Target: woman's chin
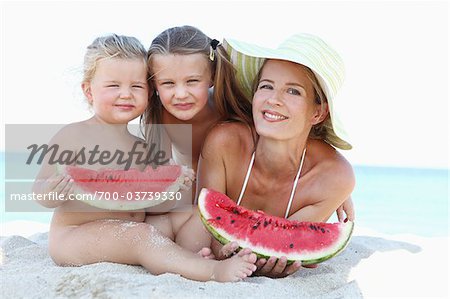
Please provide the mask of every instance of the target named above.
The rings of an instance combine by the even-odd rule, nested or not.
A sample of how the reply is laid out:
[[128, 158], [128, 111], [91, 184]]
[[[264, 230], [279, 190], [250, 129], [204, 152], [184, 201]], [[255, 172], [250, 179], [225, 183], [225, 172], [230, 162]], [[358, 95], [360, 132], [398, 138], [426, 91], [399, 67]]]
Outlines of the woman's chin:
[[278, 129], [280, 128], [268, 128], [264, 126], [257, 126], [256, 129], [257, 134], [261, 137], [273, 139], [284, 139], [283, 136], [283, 132]]

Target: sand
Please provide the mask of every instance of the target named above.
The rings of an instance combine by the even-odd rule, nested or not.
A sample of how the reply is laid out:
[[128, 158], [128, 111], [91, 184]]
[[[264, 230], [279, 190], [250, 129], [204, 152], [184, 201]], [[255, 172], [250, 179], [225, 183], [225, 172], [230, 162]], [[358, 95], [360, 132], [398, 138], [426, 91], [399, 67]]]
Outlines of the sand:
[[[357, 227], [350, 243], [343, 253], [313, 269], [303, 269], [291, 276], [280, 279], [273, 279], [262, 277], [251, 277], [236, 283], [198, 282], [189, 280], [174, 274], [166, 274], [154, 276], [141, 267], [108, 263], [101, 263], [77, 267], [57, 267], [48, 255], [48, 232], [40, 232], [32, 234], [31, 224], [22, 222], [2, 226], [1, 249], [1, 298], [52, 298], [56, 297], [109, 298], [151, 297], [156, 298], [358, 298], [385, 297], [448, 297], [448, 238], [424, 238], [412, 235], [384, 235]], [[39, 231], [46, 230], [45, 226], [33, 226]], [[28, 228], [19, 235], [17, 227]]]

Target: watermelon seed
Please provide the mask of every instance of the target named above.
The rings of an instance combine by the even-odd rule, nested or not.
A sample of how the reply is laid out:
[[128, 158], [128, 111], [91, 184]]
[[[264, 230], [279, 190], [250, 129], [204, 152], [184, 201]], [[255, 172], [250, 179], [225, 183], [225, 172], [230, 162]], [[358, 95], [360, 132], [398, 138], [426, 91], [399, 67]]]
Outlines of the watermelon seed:
[[309, 227], [311, 230], [314, 230], [314, 227], [311, 223]]
[[325, 233], [325, 229], [321, 228], [322, 233]]
[[294, 244], [292, 243], [288, 246], [291, 248], [295, 247], [294, 246]]
[[231, 220], [231, 224], [233, 224], [235, 221], [236, 220]]
[[233, 208], [233, 213], [235, 214], [239, 214], [239, 211], [235, 208]]
[[222, 217], [218, 216], [217, 215], [216, 220], [221, 220], [221, 218]]
[[255, 229], [257, 229], [260, 224], [259, 222], [255, 224], [255, 226], [254, 224], [252, 228]]
[[267, 227], [269, 223], [267, 220], [264, 220], [264, 225], [263, 223], [264, 227]]

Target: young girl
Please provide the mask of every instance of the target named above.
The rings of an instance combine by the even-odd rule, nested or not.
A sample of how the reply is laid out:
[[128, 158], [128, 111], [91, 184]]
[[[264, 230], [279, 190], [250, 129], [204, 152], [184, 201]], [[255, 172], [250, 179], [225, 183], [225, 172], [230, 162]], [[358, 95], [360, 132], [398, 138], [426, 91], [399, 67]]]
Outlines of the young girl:
[[[142, 210], [130, 212], [109, 211], [92, 208], [80, 201], [65, 200], [67, 201], [42, 201], [43, 206], [56, 207], [52, 220], [49, 237], [49, 249], [52, 259], [59, 265], [82, 265], [100, 262], [111, 262], [137, 265], [141, 265], [154, 274], [167, 272], [178, 273], [187, 278], [198, 280], [236, 281], [250, 275], [255, 268], [256, 256], [247, 250], [229, 260], [219, 261], [203, 258], [198, 255], [183, 249], [162, 235], [151, 225], [144, 222], [146, 212]], [[114, 152], [118, 150], [128, 153], [139, 139], [128, 132], [127, 127], [128, 122], [140, 116], [147, 108], [149, 92], [147, 81], [147, 53], [138, 40], [132, 37], [113, 35], [98, 38], [88, 47], [84, 64], [83, 92], [94, 111], [94, 116], [87, 120], [69, 125], [60, 130], [50, 143], [59, 145], [61, 149], [79, 152], [81, 148], [89, 150], [97, 146], [104, 151]], [[70, 196], [74, 190], [71, 178], [57, 173], [55, 166], [44, 164], [36, 180], [34, 192], [43, 194], [55, 191]], [[106, 167], [120, 169], [124, 167], [116, 163]], [[82, 166], [98, 169], [101, 165]], [[134, 169], [140, 165], [133, 164]]]
[[[343, 64], [338, 54], [318, 37], [300, 33], [288, 39], [277, 49], [267, 49], [237, 41], [229, 41], [229, 50], [236, 59], [239, 74], [247, 81], [247, 88], [254, 94], [252, 100], [254, 124], [258, 138], [255, 144], [253, 132], [247, 126], [237, 123], [224, 124], [213, 128], [205, 141], [201, 154], [198, 172], [198, 188], [210, 188], [226, 194], [240, 204], [253, 210], [262, 210], [269, 214], [294, 220], [319, 222], [326, 221], [337, 208], [350, 197], [355, 182], [352, 167], [333, 147], [350, 150], [351, 146], [346, 140], [333, 108], [335, 96], [343, 81]], [[192, 250], [211, 245], [211, 235], [204, 230], [199, 216], [196, 212], [177, 234], [177, 243]], [[286, 268], [286, 258], [272, 258], [258, 262], [262, 273], [277, 277], [287, 275], [301, 266], [296, 262], [292, 267]]]

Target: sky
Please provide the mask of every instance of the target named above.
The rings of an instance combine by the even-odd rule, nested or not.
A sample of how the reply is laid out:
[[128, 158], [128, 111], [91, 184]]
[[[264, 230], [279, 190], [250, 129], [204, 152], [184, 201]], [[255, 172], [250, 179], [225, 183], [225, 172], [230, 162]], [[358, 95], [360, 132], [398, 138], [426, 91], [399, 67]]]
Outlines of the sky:
[[[77, 1], [40, 2], [1, 1], [1, 46], [0, 103], [2, 124], [64, 124], [87, 119], [91, 114], [80, 90], [81, 66], [86, 46], [97, 36], [114, 33], [136, 36], [147, 49], [153, 38], [167, 28], [186, 24], [198, 27], [212, 38], [219, 39], [230, 37], [261, 45], [274, 47], [291, 34], [302, 32], [316, 34], [329, 43], [342, 57], [346, 66], [346, 79], [335, 105], [354, 148], [341, 153], [354, 165], [442, 168], [449, 168], [449, 98], [448, 51], [449, 29], [448, 25], [449, 5], [446, 1], [435, 2], [431, 1], [292, 1], [288, 2], [272, 1], [211, 1], [205, 2], [183, 1], [147, 1], [133, 2], [101, 1], [97, 2]], [[4, 150], [4, 137], [0, 146]]]

